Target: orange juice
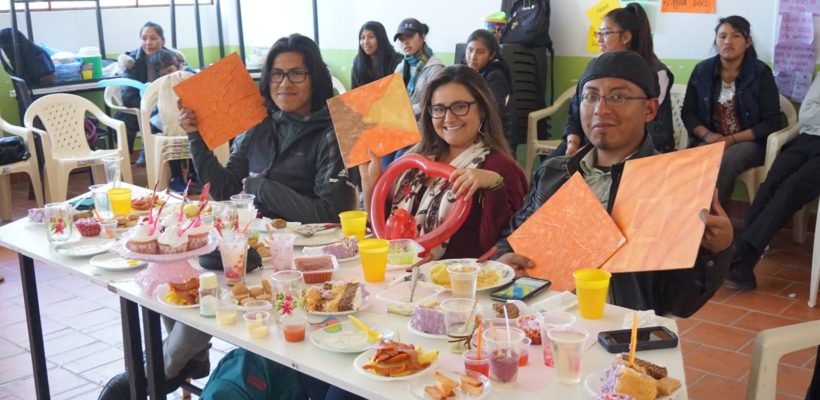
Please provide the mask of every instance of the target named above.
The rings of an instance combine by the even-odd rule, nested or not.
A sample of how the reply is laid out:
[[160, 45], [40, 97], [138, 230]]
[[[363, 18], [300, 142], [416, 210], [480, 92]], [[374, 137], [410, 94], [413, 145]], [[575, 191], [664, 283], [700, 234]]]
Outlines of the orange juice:
[[300, 342], [304, 340], [306, 330], [304, 324], [300, 325], [285, 325], [283, 329], [285, 340], [288, 342]]
[[115, 215], [121, 215], [126, 216], [130, 214], [131, 210], [131, 189], [125, 188], [113, 188], [108, 191], [109, 201], [112, 213]]
[[359, 249], [363, 268], [364, 278], [366, 282], [380, 282], [384, 281], [385, 277], [387, 261], [387, 255], [389, 244], [388, 240], [380, 239], [365, 239], [359, 243]]

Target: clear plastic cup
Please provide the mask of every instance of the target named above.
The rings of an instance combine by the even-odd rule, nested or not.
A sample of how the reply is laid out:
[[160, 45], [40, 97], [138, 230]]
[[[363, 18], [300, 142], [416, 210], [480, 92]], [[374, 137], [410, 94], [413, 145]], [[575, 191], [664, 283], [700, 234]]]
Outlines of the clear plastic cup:
[[599, 319], [603, 317], [604, 313], [604, 308], [607, 296], [609, 283], [611, 278], [611, 273], [598, 269], [580, 269], [573, 272], [573, 276], [575, 281], [579, 312], [582, 318], [589, 319]]
[[44, 224], [46, 228], [47, 236], [48, 241], [53, 244], [59, 244], [64, 243], [69, 240], [72, 234], [74, 209], [67, 203], [51, 203], [45, 205], [43, 210], [44, 216]]
[[479, 269], [478, 265], [472, 264], [452, 264], [447, 267], [450, 276], [452, 296], [455, 298], [466, 298], [471, 299], [475, 298], [477, 280]]
[[498, 386], [510, 386], [516, 383], [519, 366], [519, 358], [524, 337], [526, 336], [524, 332], [516, 328], [510, 328], [508, 333], [506, 328], [494, 327], [487, 330], [483, 333], [483, 340], [488, 346], [490, 354], [490, 377]]
[[102, 158], [106, 179], [108, 183], [114, 185], [118, 185], [119, 182], [115, 182], [115, 180], [121, 180], [120, 170], [121, 162], [123, 158], [120, 156], [109, 156]]
[[358, 240], [364, 240], [365, 232], [366, 232], [367, 212], [363, 211], [344, 211], [346, 212], [339, 213], [340, 223], [345, 236], [357, 236]]
[[389, 241], [382, 239], [364, 239], [359, 244], [359, 249], [363, 270], [364, 278], [366, 282], [380, 282], [384, 281], [385, 277], [387, 261], [387, 254], [389, 246]]
[[233, 202], [233, 206], [238, 222], [238, 229], [243, 229], [248, 225], [250, 221], [256, 217], [257, 210], [254, 206], [255, 195], [249, 194], [239, 194], [230, 196], [230, 200]]
[[290, 315], [282, 316], [281, 323], [285, 340], [288, 342], [300, 342], [304, 341], [305, 337], [307, 318], [304, 314], [296, 312]]
[[548, 334], [555, 359], [555, 366], [559, 382], [566, 384], [579, 384], [580, 380], [584, 349], [589, 332], [570, 327], [557, 327], [549, 330]]
[[243, 319], [245, 320], [245, 324], [248, 336], [253, 339], [262, 339], [268, 336], [269, 332], [269, 327], [270, 313], [263, 311], [257, 311], [253, 312], [248, 312], [244, 314]]
[[283, 295], [286, 296], [290, 295], [293, 299], [293, 305], [297, 304], [299, 299], [303, 296], [303, 292], [305, 288], [303, 273], [297, 270], [283, 270], [275, 273], [271, 275], [275, 296]]
[[451, 343], [450, 348], [451, 352], [459, 354], [466, 351], [466, 340], [462, 340], [470, 337], [475, 325], [472, 321], [467, 321], [473, 311], [474, 300], [463, 298], [453, 298], [441, 302], [441, 308], [444, 314], [445, 327], [448, 338], [455, 341]]
[[107, 219], [100, 223], [101, 227], [100, 237], [107, 239], [116, 239], [117, 233], [118, 221], [110, 219]]
[[112, 215], [108, 194], [108, 190], [111, 186], [107, 184], [97, 184], [89, 187], [94, 205], [95, 208], [102, 218], [107, 219], [112, 218], [113, 214]]
[[232, 286], [238, 283], [244, 282], [246, 270], [248, 245], [247, 236], [239, 233], [227, 232], [223, 232], [223, 237], [218, 246], [220, 253], [227, 284], [228, 286]]
[[544, 363], [547, 367], [554, 367], [554, 360], [550, 341], [547, 333], [550, 329], [558, 327], [567, 328], [571, 327], [576, 320], [576, 316], [568, 312], [556, 311], [549, 311], [536, 314], [536, 321], [538, 322], [542, 341], [542, 347]]
[[528, 337], [524, 337], [522, 340], [521, 350], [519, 356], [519, 367], [527, 366], [529, 357], [529, 350], [531, 343], [531, 339]]
[[473, 349], [463, 353], [464, 366], [465, 370], [470, 370], [481, 374], [487, 377], [490, 375], [490, 367], [489, 352], [485, 350], [481, 350], [480, 357], [477, 350]]
[[271, 254], [271, 263], [274, 269], [278, 271], [283, 270], [288, 270], [293, 269], [293, 246], [297, 235], [289, 233], [275, 233], [270, 236], [269, 247]]
[[238, 320], [238, 313], [237, 308], [238, 300], [231, 298], [223, 298], [215, 303], [215, 312], [217, 321], [219, 325], [232, 325]]
[[113, 188], [108, 190], [108, 195], [111, 211], [114, 215], [127, 216], [131, 213], [131, 206], [132, 192], [130, 188]]

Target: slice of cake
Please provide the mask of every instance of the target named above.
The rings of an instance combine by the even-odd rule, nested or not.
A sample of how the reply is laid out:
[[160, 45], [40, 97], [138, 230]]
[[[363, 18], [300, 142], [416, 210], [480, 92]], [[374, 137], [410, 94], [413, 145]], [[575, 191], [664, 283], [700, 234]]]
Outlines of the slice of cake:
[[629, 356], [625, 354], [620, 354], [615, 357], [612, 367], [606, 371], [601, 387], [601, 394], [620, 394], [629, 396], [637, 400], [653, 400], [659, 397], [668, 396], [682, 385], [679, 380], [668, 377], [666, 368], [641, 359], [635, 358], [634, 365], [629, 366]]
[[446, 334], [446, 330], [443, 311], [436, 307], [416, 306], [413, 311], [410, 322], [410, 326], [421, 332], [433, 335], [442, 335]]
[[320, 286], [314, 286], [310, 287], [306, 290], [305, 301], [307, 312], [340, 312], [355, 311], [359, 309], [363, 301], [364, 293], [362, 284], [355, 282], [327, 282]]

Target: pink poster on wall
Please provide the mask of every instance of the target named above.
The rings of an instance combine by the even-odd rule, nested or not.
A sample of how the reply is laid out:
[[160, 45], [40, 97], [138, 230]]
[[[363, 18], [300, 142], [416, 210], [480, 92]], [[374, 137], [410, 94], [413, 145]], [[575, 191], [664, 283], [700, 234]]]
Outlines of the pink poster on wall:
[[781, 21], [778, 42], [795, 42], [809, 44], [813, 43], [814, 35], [814, 21], [813, 14], [808, 12], [802, 13], [785, 13], [781, 15]]

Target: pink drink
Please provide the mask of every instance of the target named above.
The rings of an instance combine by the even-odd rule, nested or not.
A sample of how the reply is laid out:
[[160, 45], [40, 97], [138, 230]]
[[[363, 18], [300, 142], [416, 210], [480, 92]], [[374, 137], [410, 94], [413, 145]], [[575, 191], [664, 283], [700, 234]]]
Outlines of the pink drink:
[[269, 244], [269, 248], [271, 252], [272, 261], [271, 263], [276, 271], [287, 270], [293, 269], [293, 248], [296, 235], [287, 233], [277, 233], [272, 235]]
[[470, 370], [481, 374], [485, 376], [489, 377], [490, 373], [490, 364], [489, 353], [485, 351], [481, 351], [481, 357], [482, 358], [478, 359], [478, 354], [477, 350], [471, 350], [463, 353], [464, 364], [465, 370]]
[[225, 234], [219, 245], [219, 249], [222, 261], [227, 284], [231, 286], [244, 281], [246, 269], [248, 244], [246, 236], [239, 234]]
[[508, 349], [499, 349], [491, 354], [490, 361], [490, 376], [493, 381], [502, 385], [510, 385], [515, 383], [517, 379], [517, 375], [519, 367], [519, 354]]

